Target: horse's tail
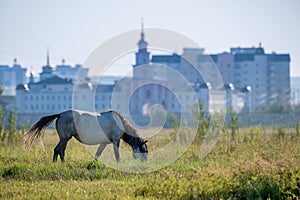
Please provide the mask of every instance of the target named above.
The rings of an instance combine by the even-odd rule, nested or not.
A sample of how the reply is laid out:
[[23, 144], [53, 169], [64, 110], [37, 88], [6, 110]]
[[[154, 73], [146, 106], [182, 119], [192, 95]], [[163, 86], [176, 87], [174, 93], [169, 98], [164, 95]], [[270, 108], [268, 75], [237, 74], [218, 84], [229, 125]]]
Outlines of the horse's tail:
[[30, 150], [32, 145], [35, 140], [41, 136], [41, 132], [51, 124], [54, 119], [59, 118], [60, 114], [52, 114], [54, 115], [45, 116], [41, 117], [25, 134], [25, 144], [28, 148], [28, 150]]

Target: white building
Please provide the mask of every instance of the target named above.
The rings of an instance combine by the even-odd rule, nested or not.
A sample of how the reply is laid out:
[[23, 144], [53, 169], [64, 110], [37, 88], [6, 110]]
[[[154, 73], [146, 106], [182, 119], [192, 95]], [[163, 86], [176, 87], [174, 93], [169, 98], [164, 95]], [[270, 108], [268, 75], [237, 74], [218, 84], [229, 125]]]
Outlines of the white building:
[[42, 115], [52, 113], [58, 113], [64, 110], [71, 109], [72, 107], [72, 102], [73, 84], [71, 81], [57, 77], [54, 77], [47, 79], [34, 83], [18, 85], [17, 89], [16, 104], [17, 102], [18, 113], [23, 114], [37, 114]]
[[88, 73], [89, 69], [87, 68], [82, 68], [82, 65], [78, 64], [73, 67], [70, 65], [66, 65], [65, 63], [65, 59], [62, 59], [62, 64], [55, 67], [51, 66], [50, 63], [49, 53], [47, 53], [47, 60], [46, 65], [42, 67], [42, 71], [40, 74], [40, 81], [44, 80], [57, 76], [63, 79], [67, 79], [74, 80], [76, 79], [83, 82], [88, 78]]
[[100, 112], [105, 111], [110, 108], [111, 96], [113, 85], [102, 85], [94, 86], [89, 83], [81, 84], [75, 86], [72, 80], [67, 79], [63, 79], [57, 76], [47, 79], [34, 83], [24, 84], [18, 85], [17, 89], [16, 102], [20, 122], [28, 119], [32, 122], [42, 115], [45, 115], [55, 113], [59, 113], [65, 110], [71, 109], [73, 108]]
[[14, 63], [12, 67], [11, 67], [7, 65], [0, 65], [0, 86], [2, 87], [3, 91], [3, 95], [14, 96], [16, 95], [16, 89], [17, 85], [26, 83], [27, 82], [26, 77], [26, 68], [22, 68], [21, 65], [18, 64], [16, 59], [14, 59]]

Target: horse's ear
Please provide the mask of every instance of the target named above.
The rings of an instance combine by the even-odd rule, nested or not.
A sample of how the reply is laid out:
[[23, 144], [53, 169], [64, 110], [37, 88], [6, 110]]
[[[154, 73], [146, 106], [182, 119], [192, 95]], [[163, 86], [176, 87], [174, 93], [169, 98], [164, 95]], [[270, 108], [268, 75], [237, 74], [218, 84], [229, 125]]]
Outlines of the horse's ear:
[[147, 140], [145, 140], [141, 143], [144, 144], [145, 144], [149, 141]]

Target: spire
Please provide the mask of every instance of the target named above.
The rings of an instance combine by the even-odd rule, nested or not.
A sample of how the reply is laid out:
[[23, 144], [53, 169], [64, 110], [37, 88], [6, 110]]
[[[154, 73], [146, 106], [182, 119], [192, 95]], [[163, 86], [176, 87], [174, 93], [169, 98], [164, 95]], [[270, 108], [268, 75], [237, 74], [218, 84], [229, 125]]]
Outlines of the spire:
[[144, 24], [144, 20], [142, 17], [141, 22], [141, 32], [140, 34], [141, 36], [137, 44], [138, 46], [138, 52], [136, 54], [136, 63], [133, 67], [145, 64], [149, 64], [150, 63], [150, 59], [149, 54], [150, 54], [147, 50], [148, 43], [145, 41]]
[[138, 43], [138, 45], [139, 49], [146, 49], [148, 44], [145, 40], [144, 25], [144, 20], [142, 17], [141, 22], [141, 38]]
[[34, 71], [32, 69], [32, 65], [30, 68], [30, 76], [29, 83], [34, 83]]
[[49, 50], [49, 46], [47, 46], [47, 57], [46, 66], [50, 66], [50, 61]]
[[144, 18], [141, 18], [141, 37], [144, 41]]

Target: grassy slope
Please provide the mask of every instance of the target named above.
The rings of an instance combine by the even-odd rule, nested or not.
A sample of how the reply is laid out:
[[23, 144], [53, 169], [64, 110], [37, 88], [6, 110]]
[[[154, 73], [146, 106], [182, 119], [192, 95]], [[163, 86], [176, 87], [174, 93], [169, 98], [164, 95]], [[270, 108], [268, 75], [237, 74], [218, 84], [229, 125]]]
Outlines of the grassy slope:
[[[93, 156], [87, 151], [85, 147], [73, 139], [67, 148], [66, 156], [67, 162], [63, 164], [59, 162], [55, 164], [51, 162], [53, 149], [58, 137], [51, 132], [45, 136], [45, 151], [37, 145], [29, 154], [19, 145], [2, 145], [0, 149], [0, 199], [41, 199], [89, 199], [93, 198], [118, 199], [146, 198], [151, 199], [163, 198], [167, 199], [176, 198], [186, 199], [199, 197], [216, 199], [221, 198], [239, 198], [248, 197], [265, 199], [269, 197], [273, 199], [284, 198], [299, 198], [300, 194], [300, 138], [291, 133], [281, 138], [274, 133], [256, 134], [249, 134], [249, 130], [244, 130], [233, 141], [224, 134], [213, 150], [204, 160], [200, 161], [198, 157], [200, 145], [195, 142], [182, 157], [167, 167], [152, 173], [132, 174], [115, 170], [104, 166], [100, 161], [93, 162]], [[164, 140], [160, 137], [149, 138], [150, 151], [156, 148], [155, 143], [160, 145]], [[172, 138], [169, 132], [165, 132], [165, 142]]]

